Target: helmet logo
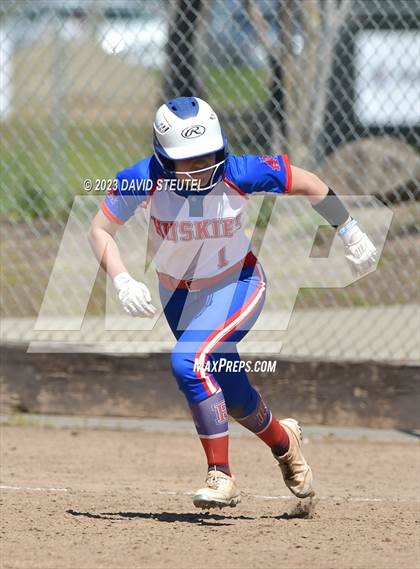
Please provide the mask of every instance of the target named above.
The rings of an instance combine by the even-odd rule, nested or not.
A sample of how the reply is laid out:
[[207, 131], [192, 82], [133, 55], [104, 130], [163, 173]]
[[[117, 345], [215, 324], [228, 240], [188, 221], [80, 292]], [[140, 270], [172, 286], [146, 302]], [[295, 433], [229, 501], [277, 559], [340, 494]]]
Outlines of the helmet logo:
[[170, 127], [166, 122], [162, 121], [156, 126], [156, 127], [158, 131], [162, 134], [166, 133], [170, 128]]
[[195, 125], [185, 128], [181, 133], [182, 137], [189, 139], [191, 138], [195, 138], [203, 135], [205, 131], [206, 130], [204, 126], [200, 125]]

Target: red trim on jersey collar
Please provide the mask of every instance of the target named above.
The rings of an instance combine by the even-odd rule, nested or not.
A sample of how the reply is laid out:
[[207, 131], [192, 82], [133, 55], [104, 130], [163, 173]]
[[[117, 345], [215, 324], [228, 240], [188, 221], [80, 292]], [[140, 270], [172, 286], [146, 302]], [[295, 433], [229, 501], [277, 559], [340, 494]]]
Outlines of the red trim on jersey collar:
[[239, 194], [248, 199], [248, 195], [245, 193], [237, 186], [226, 177], [224, 177], [223, 180], [227, 185], [239, 193]]

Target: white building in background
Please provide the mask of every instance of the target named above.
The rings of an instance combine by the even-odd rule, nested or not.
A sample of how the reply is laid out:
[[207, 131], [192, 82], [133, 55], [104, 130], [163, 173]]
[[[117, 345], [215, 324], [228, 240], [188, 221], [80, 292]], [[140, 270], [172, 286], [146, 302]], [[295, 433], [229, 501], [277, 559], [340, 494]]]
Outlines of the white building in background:
[[413, 126], [420, 124], [420, 34], [414, 30], [368, 30], [359, 32], [356, 37], [355, 70], [355, 87], [356, 93], [355, 108], [356, 116], [364, 126], [396, 126], [400, 125]]
[[163, 70], [165, 62], [165, 47], [168, 37], [167, 26], [162, 26], [162, 18], [158, 15], [157, 17], [143, 18], [136, 18], [126, 21], [120, 19], [116, 19], [111, 23], [106, 21], [98, 27], [97, 34], [97, 41], [104, 51], [110, 54], [118, 54], [123, 57], [127, 63], [140, 64], [147, 68], [155, 68]]
[[13, 51], [12, 39], [10, 35], [10, 26], [5, 22], [0, 25], [0, 120], [2, 121], [7, 120], [11, 113], [12, 105], [12, 83], [11, 79], [12, 75], [12, 49]]

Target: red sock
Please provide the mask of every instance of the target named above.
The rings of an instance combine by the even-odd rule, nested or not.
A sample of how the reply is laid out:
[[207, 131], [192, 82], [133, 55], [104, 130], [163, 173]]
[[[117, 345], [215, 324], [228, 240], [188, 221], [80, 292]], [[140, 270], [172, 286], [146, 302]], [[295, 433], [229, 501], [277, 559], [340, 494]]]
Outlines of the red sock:
[[220, 469], [230, 476], [231, 472], [229, 466], [228, 451], [229, 435], [224, 435], [224, 436], [213, 438], [205, 438], [199, 437], [206, 454], [209, 467], [215, 467], [220, 466]]
[[256, 435], [263, 441], [273, 450], [276, 455], [280, 456], [284, 454], [288, 451], [289, 447], [289, 439], [288, 435], [286, 431], [281, 425], [277, 419], [272, 414], [271, 420], [269, 424], [264, 431]]

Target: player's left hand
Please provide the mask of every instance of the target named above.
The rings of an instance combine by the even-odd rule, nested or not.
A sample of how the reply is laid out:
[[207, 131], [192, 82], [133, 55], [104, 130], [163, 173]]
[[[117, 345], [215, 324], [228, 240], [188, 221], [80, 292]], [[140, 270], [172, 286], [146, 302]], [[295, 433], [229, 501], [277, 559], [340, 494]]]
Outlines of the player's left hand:
[[361, 276], [369, 272], [375, 264], [377, 251], [375, 246], [369, 238], [360, 228], [355, 220], [353, 220], [347, 224], [350, 227], [342, 234], [339, 233], [342, 238], [344, 243], [345, 255], [354, 276]]

